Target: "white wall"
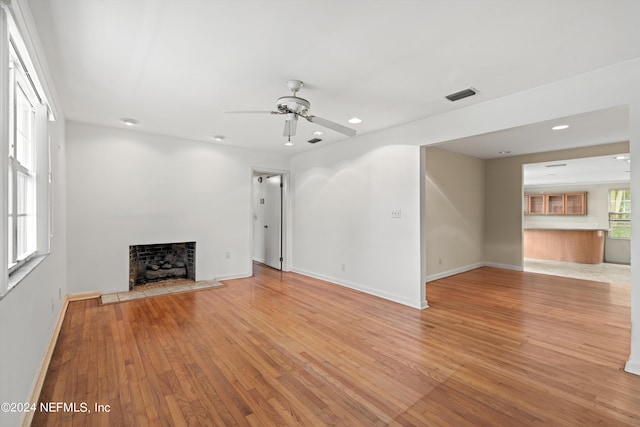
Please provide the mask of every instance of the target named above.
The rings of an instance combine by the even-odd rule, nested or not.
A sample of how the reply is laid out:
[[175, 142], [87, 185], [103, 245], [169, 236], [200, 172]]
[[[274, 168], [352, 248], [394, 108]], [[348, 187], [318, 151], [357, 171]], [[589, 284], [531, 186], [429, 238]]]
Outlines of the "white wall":
[[426, 221], [425, 238], [427, 280], [432, 280], [478, 267], [484, 260], [484, 226], [485, 198], [484, 179], [485, 171], [484, 160], [448, 151], [434, 147], [428, 147], [425, 151], [426, 180], [425, 185], [426, 208], [424, 213]]
[[[373, 134], [349, 140], [342, 144], [329, 145], [292, 158], [293, 189], [293, 265], [295, 271], [324, 279], [418, 308], [427, 305], [420, 285], [420, 190], [420, 146], [402, 145], [402, 141], [389, 141], [380, 134]], [[401, 210], [401, 218], [391, 218], [391, 210]]]
[[[64, 119], [50, 124], [51, 149], [52, 189], [53, 200], [51, 254], [24, 279], [0, 300], [0, 342], [2, 346], [0, 361], [0, 402], [28, 402], [37, 377], [55, 325], [61, 310], [64, 297], [67, 293], [66, 266], [65, 158]], [[23, 413], [0, 413], [0, 426], [19, 425]]]
[[109, 293], [128, 289], [128, 251], [130, 245], [173, 242], [196, 241], [196, 280], [249, 276], [251, 272], [252, 247], [251, 240], [253, 221], [251, 215], [252, 167], [288, 169], [288, 161], [285, 156], [248, 151], [220, 145], [72, 122], [67, 123], [68, 221], [70, 225], [68, 235], [69, 292], [98, 291]]

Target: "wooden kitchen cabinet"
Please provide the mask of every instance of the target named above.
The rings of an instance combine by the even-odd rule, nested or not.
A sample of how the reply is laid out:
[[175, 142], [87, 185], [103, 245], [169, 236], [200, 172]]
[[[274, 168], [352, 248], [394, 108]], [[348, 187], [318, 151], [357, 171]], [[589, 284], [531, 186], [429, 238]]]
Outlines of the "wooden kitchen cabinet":
[[546, 215], [561, 215], [565, 213], [564, 206], [564, 194], [545, 194], [546, 204]]
[[587, 215], [587, 206], [586, 193], [582, 192], [583, 193], [564, 193], [564, 207], [566, 215]]
[[525, 213], [531, 215], [540, 214], [545, 214], [545, 199], [544, 194], [531, 194], [526, 196], [526, 209]]
[[587, 192], [574, 192], [570, 193], [524, 194], [524, 214], [529, 215], [587, 215]]

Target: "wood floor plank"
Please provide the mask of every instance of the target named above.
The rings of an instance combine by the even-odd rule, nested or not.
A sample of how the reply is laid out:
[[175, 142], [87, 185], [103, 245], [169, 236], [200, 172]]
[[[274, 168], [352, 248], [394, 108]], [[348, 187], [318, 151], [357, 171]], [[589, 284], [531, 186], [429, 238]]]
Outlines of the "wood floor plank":
[[[640, 426], [640, 377], [623, 372], [630, 340], [630, 287], [491, 268], [481, 268], [427, 284], [429, 309], [420, 311], [299, 274], [283, 273], [255, 263], [255, 277], [227, 281], [225, 287], [101, 305], [97, 299], [70, 303], [40, 397], [41, 402], [86, 402], [93, 413], [69, 412], [35, 413], [33, 426], [101, 425], [234, 426], [337, 425], [358, 426], [597, 425]], [[93, 412], [95, 403], [109, 405], [109, 412]]]

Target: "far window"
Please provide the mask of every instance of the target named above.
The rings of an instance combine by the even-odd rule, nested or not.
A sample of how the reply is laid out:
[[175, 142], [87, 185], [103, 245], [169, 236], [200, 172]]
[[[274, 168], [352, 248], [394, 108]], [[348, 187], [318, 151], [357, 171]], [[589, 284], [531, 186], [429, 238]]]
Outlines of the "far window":
[[629, 187], [624, 189], [614, 189], [609, 191], [609, 238], [626, 239], [630, 239], [631, 235], [631, 206], [630, 191]]
[[51, 166], [49, 154], [49, 124], [54, 118], [33, 62], [29, 56], [26, 44], [7, 10], [7, 2], [0, 0], [0, 87], [0, 150], [3, 158], [0, 158], [0, 207], [0, 220], [5, 221], [0, 242], [0, 298], [21, 282], [50, 252], [51, 222]]
[[8, 253], [9, 271], [13, 270], [35, 253], [37, 248], [36, 211], [36, 179], [35, 105], [39, 102], [14, 49], [11, 53], [10, 85], [10, 125], [11, 133], [9, 154], [8, 195]]

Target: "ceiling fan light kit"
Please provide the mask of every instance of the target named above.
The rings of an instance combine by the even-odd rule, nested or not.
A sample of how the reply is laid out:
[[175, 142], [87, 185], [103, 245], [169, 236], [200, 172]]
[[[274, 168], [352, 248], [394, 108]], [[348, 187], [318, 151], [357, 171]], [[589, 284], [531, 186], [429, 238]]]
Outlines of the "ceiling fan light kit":
[[303, 98], [297, 96], [297, 92], [303, 87], [304, 83], [299, 80], [290, 80], [286, 83], [293, 95], [280, 97], [276, 100], [276, 111], [225, 111], [225, 113], [255, 113], [285, 115], [285, 122], [283, 134], [289, 139], [296, 134], [298, 117], [302, 117], [308, 121], [333, 130], [348, 136], [356, 136], [356, 131], [350, 128], [328, 120], [310, 114], [311, 105], [309, 101]]

